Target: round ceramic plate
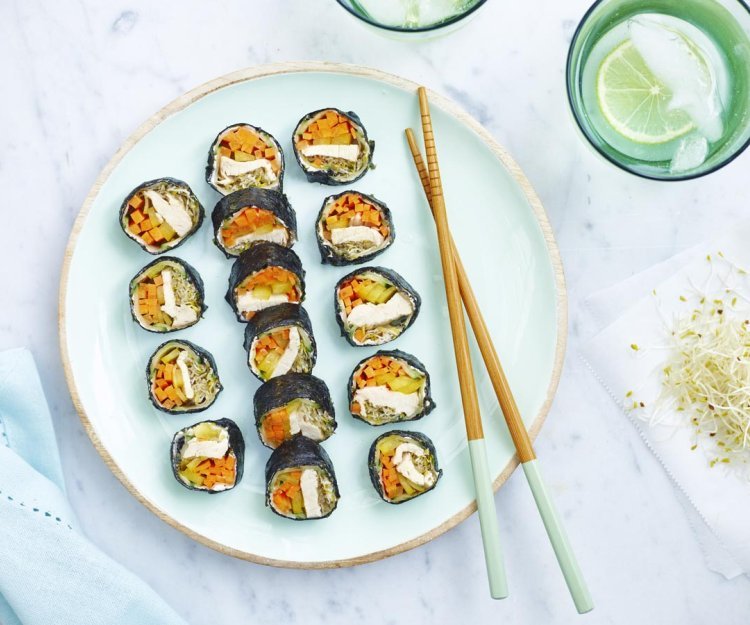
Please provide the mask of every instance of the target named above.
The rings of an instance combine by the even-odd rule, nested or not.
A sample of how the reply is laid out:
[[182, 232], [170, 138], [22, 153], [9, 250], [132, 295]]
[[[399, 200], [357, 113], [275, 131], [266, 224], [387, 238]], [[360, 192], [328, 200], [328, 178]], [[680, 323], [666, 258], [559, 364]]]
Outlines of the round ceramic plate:
[[[435, 230], [402, 130], [420, 127], [415, 84], [371, 70], [317, 63], [259, 67], [233, 74], [193, 90], [155, 115], [125, 143], [102, 173], [83, 206], [71, 235], [61, 284], [60, 339], [68, 383], [85, 428], [107, 465], [132, 493], [162, 519], [201, 542], [229, 554], [266, 564], [312, 568], [350, 565], [385, 557], [424, 543], [465, 519], [476, 508]], [[223, 298], [231, 263], [213, 246], [210, 219], [174, 254], [190, 262], [204, 278], [208, 311], [199, 324], [168, 336], [191, 340], [214, 354], [225, 390], [202, 415], [173, 416], [156, 411], [149, 402], [143, 372], [149, 355], [166, 337], [145, 332], [131, 320], [128, 305], [129, 279], [152, 258], [121, 232], [117, 212], [126, 193], [142, 181], [169, 175], [187, 181], [209, 212], [220, 197], [204, 181], [205, 154], [218, 131], [235, 122], [252, 122], [275, 135], [287, 155], [284, 188], [298, 216], [299, 240], [294, 248], [307, 270], [306, 302], [320, 353], [313, 373], [326, 381], [334, 398], [339, 428], [324, 445], [334, 463], [342, 500], [330, 518], [296, 523], [276, 516], [264, 504], [264, 468], [270, 452], [260, 444], [253, 425], [252, 398], [258, 384], [246, 367], [243, 332]], [[369, 446], [388, 426], [374, 428], [352, 418], [347, 409], [346, 382], [355, 363], [378, 348], [353, 348], [340, 336], [332, 305], [334, 284], [352, 268], [322, 266], [314, 237], [314, 220], [325, 196], [346, 188], [307, 183], [293, 156], [290, 137], [298, 120], [307, 112], [330, 106], [357, 112], [375, 143], [375, 168], [352, 186], [389, 204], [396, 229], [395, 243], [374, 263], [397, 270], [421, 293], [423, 305], [416, 323], [388, 347], [416, 354], [432, 375], [436, 410], [403, 428], [425, 432], [434, 442], [444, 474], [436, 490], [398, 507], [381, 502], [370, 483], [366, 466]], [[564, 349], [566, 313], [563, 278], [554, 241], [542, 207], [517, 165], [480, 125], [444, 98], [431, 93], [433, 119], [451, 227], [520, 408], [533, 437], [538, 432], [556, 387]], [[169, 447], [174, 432], [202, 418], [215, 419], [233, 418], [241, 428], [247, 444], [244, 478], [235, 490], [213, 496], [187, 490], [176, 482], [170, 470]], [[473, 344], [476, 377], [495, 489], [501, 485], [516, 466], [513, 447], [478, 353]]]

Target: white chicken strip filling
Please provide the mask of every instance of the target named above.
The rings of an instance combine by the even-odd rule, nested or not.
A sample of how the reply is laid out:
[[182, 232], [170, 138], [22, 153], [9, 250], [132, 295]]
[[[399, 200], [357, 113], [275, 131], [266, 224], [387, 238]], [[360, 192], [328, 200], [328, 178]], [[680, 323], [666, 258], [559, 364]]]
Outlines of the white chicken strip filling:
[[369, 328], [383, 326], [396, 319], [413, 314], [413, 307], [410, 301], [400, 293], [395, 293], [386, 303], [382, 304], [367, 303], [361, 304], [353, 308], [346, 319], [347, 324], [356, 327], [364, 327]]
[[194, 323], [197, 319], [197, 313], [192, 307], [185, 305], [177, 305], [174, 288], [172, 271], [166, 269], [161, 272], [163, 283], [164, 304], [159, 308], [172, 318], [172, 329], [178, 329]]
[[176, 232], [178, 236], [183, 237], [189, 232], [193, 225], [191, 216], [184, 203], [177, 198], [168, 194], [166, 200], [162, 195], [151, 189], [144, 191], [144, 195], [151, 203], [158, 216], [164, 221]]
[[365, 226], [351, 226], [343, 228], [335, 228], [331, 230], [331, 240], [334, 245], [339, 245], [347, 243], [370, 243], [372, 247], [378, 247], [384, 242], [384, 238], [379, 230]]
[[319, 480], [317, 472], [313, 469], [305, 469], [302, 473], [300, 481], [300, 486], [302, 494], [305, 511], [307, 518], [318, 518], [322, 516], [322, 512], [319, 500]]
[[398, 445], [394, 453], [393, 459], [393, 463], [397, 471], [407, 479], [420, 486], [432, 486], [435, 482], [435, 475], [433, 471], [428, 471], [424, 474], [420, 472], [414, 464], [413, 457], [421, 457], [426, 454], [425, 450], [415, 444], [406, 442]]
[[236, 299], [238, 310], [243, 313], [248, 312], [254, 312], [280, 304], [289, 302], [288, 296], [284, 294], [273, 294], [267, 299], [256, 298], [251, 291], [240, 294]]
[[260, 234], [256, 233], [250, 233], [236, 238], [235, 243], [233, 247], [243, 246], [243, 244], [261, 241], [268, 241], [286, 246], [289, 239], [287, 230], [284, 228], [275, 228], [269, 232]]
[[208, 458], [223, 458], [227, 453], [229, 446], [229, 439], [227, 431], [223, 430], [218, 440], [207, 440], [196, 437], [191, 438], [183, 445], [181, 453], [183, 459], [203, 457]]
[[300, 433], [304, 436], [313, 440], [319, 441], [323, 439], [323, 433], [321, 429], [308, 421], [309, 417], [308, 412], [312, 411], [311, 406], [303, 404], [300, 408], [293, 410], [289, 414], [289, 422], [291, 436]]
[[238, 161], [222, 155], [219, 159], [218, 170], [218, 184], [226, 184], [232, 182], [232, 178], [238, 177], [260, 169], [264, 170], [267, 178], [272, 182], [278, 179], [270, 161], [266, 159], [257, 159], [249, 161]]
[[301, 345], [301, 339], [299, 330], [296, 326], [289, 329], [289, 342], [284, 352], [280, 358], [270, 377], [273, 378], [288, 373], [291, 369], [299, 353]]
[[361, 406], [362, 412], [362, 416], [368, 417], [368, 405], [371, 407], [385, 407], [390, 409], [397, 415], [404, 414], [407, 418], [416, 415], [420, 408], [420, 398], [419, 393], [415, 392], [406, 394], [390, 390], [387, 386], [366, 386], [357, 390], [353, 396], [353, 400]]
[[175, 364], [179, 367], [182, 378], [182, 383], [185, 396], [190, 400], [194, 398], [194, 391], [192, 385], [186, 360], [188, 356], [188, 352], [184, 350], [180, 352]]
[[316, 144], [306, 146], [301, 149], [301, 153], [306, 157], [313, 157], [317, 156], [340, 159], [355, 162], [358, 160], [360, 152], [360, 146], [356, 144], [350, 145]]

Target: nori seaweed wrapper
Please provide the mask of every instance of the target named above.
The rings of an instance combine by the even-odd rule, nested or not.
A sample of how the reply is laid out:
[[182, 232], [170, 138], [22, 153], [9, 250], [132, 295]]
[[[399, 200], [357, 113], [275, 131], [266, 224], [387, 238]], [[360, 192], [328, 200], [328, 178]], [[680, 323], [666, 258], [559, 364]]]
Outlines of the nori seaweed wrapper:
[[[372, 196], [356, 191], [349, 190], [328, 197], [324, 200], [316, 220], [316, 239], [321, 257], [321, 263], [339, 266], [362, 264], [374, 258], [389, 248], [395, 240], [395, 228], [393, 224], [391, 211], [385, 203]], [[348, 194], [356, 194], [380, 210], [383, 220], [388, 226], [390, 233], [381, 247], [350, 260], [337, 253], [333, 246], [326, 244], [320, 233], [321, 224], [326, 208], [339, 198]]]
[[207, 159], [205, 174], [206, 181], [214, 190], [223, 195], [228, 195], [227, 192], [216, 186], [213, 181], [213, 176], [216, 152], [217, 152], [222, 135], [231, 128], [242, 126], [248, 127], [275, 147], [279, 155], [281, 165], [276, 184], [264, 188], [275, 189], [281, 191], [283, 187], [283, 178], [285, 171], [285, 158], [281, 146], [274, 136], [260, 127], [248, 123], [238, 122], [230, 125], [221, 130], [216, 136], [209, 149]]
[[254, 376], [259, 377], [257, 373], [250, 367], [249, 358], [253, 341], [259, 336], [276, 328], [281, 327], [295, 325], [306, 332], [311, 344], [311, 371], [317, 359], [317, 348], [309, 315], [301, 305], [288, 303], [267, 308], [257, 312], [246, 324], [244, 339], [244, 348], [248, 355], [248, 365]]
[[[385, 356], [390, 358], [402, 360], [425, 375], [425, 383], [423, 391], [423, 401], [422, 410], [412, 417], [408, 419], [402, 419], [381, 424], [379, 425], [387, 425], [393, 423], [413, 421], [421, 419], [432, 411], [436, 406], [431, 394], [431, 384], [430, 375], [426, 368], [421, 361], [414, 356], [401, 350], [379, 350], [374, 354], [362, 359], [354, 368], [349, 378], [347, 391], [349, 407], [353, 403], [354, 392], [358, 389], [353, 377], [364, 363], [378, 356]], [[367, 421], [360, 415], [351, 413], [353, 417], [362, 421], [370, 425], [378, 426]]]
[[[266, 506], [283, 518], [291, 518], [280, 514], [274, 509], [270, 502], [271, 498], [271, 485], [274, 477], [280, 470], [304, 466], [313, 466], [321, 468], [330, 478], [334, 489], [335, 501], [331, 510], [326, 515], [316, 518], [325, 518], [330, 515], [337, 506], [340, 494], [332, 462], [327, 453], [320, 444], [301, 435], [296, 435], [275, 449], [268, 460], [265, 469], [266, 495]], [[301, 521], [306, 519], [291, 519]]]
[[223, 247], [220, 241], [220, 227], [225, 220], [245, 207], [255, 207], [269, 211], [277, 217], [289, 231], [289, 241], [286, 247], [291, 247], [297, 239], [297, 230], [296, 215], [286, 195], [273, 189], [255, 188], [251, 187], [231, 193], [221, 198], [215, 206], [211, 216], [214, 233], [214, 243], [228, 259], [239, 255], [231, 253]]
[[[345, 112], [333, 107], [327, 107], [309, 113], [302, 117], [296, 126], [292, 136], [292, 144], [296, 160], [309, 182], [315, 182], [328, 185], [340, 185], [352, 183], [360, 179], [373, 167], [372, 162], [376, 143], [368, 138], [367, 132], [358, 115], [352, 111]], [[322, 170], [310, 170], [303, 162], [294, 140], [300, 128], [321, 112], [329, 110], [334, 111], [340, 115], [348, 117], [360, 133], [363, 140], [369, 147], [369, 154], [364, 166], [361, 171], [357, 172], [351, 177], [337, 178], [335, 174]]]
[[324, 381], [312, 375], [300, 373], [290, 373], [272, 378], [260, 386], [256, 392], [253, 400], [256, 428], [260, 434], [261, 423], [262, 417], [272, 410], [283, 406], [296, 399], [309, 399], [315, 402], [330, 415], [333, 429], [335, 431], [337, 424], [335, 417], [335, 409], [327, 386]]
[[[189, 490], [214, 494], [231, 490], [238, 485], [242, 478], [244, 469], [245, 442], [242, 433], [234, 421], [225, 418], [216, 421], [209, 420], [197, 422], [176, 432], [170, 448], [171, 463], [173, 474], [178, 483]], [[179, 475], [179, 466], [182, 446], [186, 431], [204, 422], [213, 423], [227, 430], [229, 438], [229, 449], [234, 452], [236, 460], [236, 475], [234, 485], [222, 490], [212, 490], [199, 487], [185, 482]]]
[[[214, 357], [208, 351], [189, 341], [182, 339], [171, 339], [159, 345], [152, 353], [147, 362], [145, 370], [148, 396], [152, 404], [159, 410], [172, 414], [181, 414], [202, 412], [211, 406], [216, 400], [223, 389]], [[151, 389], [152, 383], [151, 366], [155, 356], [167, 346], [172, 344], [191, 350], [203, 361], [210, 367], [216, 379], [216, 390], [211, 400], [202, 406], [183, 408], [175, 406], [173, 409], [169, 409], [159, 404]]]
[[[132, 279], [129, 284], [129, 293], [128, 293], [131, 315], [133, 319], [140, 327], [149, 332], [163, 334], [174, 332], [190, 327], [199, 322], [208, 307], [205, 303], [205, 288], [201, 277], [195, 268], [186, 261], [173, 256], [160, 256], [140, 269]], [[200, 311], [195, 322], [176, 329], [159, 330], [151, 327], [147, 327], [141, 324], [135, 313], [132, 296], [134, 290], [137, 286], [138, 280], [145, 273], [153, 267], [166, 262], [172, 262], [181, 266], [185, 271], [188, 278], [194, 285], [198, 294], [198, 299], [196, 303], [199, 305]]]
[[340, 329], [341, 334], [352, 346], [359, 347], [376, 345], [371, 343], [363, 344], [357, 343], [354, 339], [345, 329], [344, 321], [341, 317], [339, 305], [338, 294], [341, 285], [347, 281], [359, 275], [371, 272], [379, 274], [386, 278], [388, 282], [396, 286], [401, 293], [405, 293], [412, 302], [414, 307], [414, 311], [408, 323], [399, 333], [396, 337], [377, 344], [383, 344], [394, 340], [402, 335], [415, 321], [419, 314], [421, 307], [421, 298], [414, 288], [399, 274], [392, 270], [378, 266], [367, 266], [355, 270], [346, 275], [339, 280], [336, 285], [333, 294], [335, 317]]
[[228, 288], [225, 298], [236, 315], [239, 322], [248, 322], [237, 309], [234, 294], [235, 289], [250, 275], [272, 266], [279, 266], [293, 273], [297, 276], [301, 293], [300, 304], [304, 299], [305, 286], [304, 279], [305, 273], [299, 258], [292, 250], [271, 242], [259, 242], [241, 254], [235, 261], [231, 269], [228, 284]]
[[[121, 205], [119, 213], [119, 220], [120, 226], [125, 234], [145, 251], [150, 254], [157, 255], [173, 250], [181, 245], [197, 230], [199, 229], [203, 221], [205, 212], [203, 207], [196, 195], [187, 183], [181, 180], [169, 177], [164, 177], [141, 183], [129, 192], [126, 196]], [[191, 228], [182, 238], [176, 239], [176, 243], [169, 245], [163, 249], [157, 250], [149, 250], [147, 245], [140, 240], [136, 240], [133, 234], [128, 231], [125, 221], [128, 208], [128, 204], [132, 197], [145, 188], [154, 186], [160, 183], [165, 183], [170, 186], [179, 187], [187, 192], [190, 200], [195, 202], [197, 207], [197, 214], [194, 220]]]
[[[368, 456], [368, 468], [371, 481], [379, 496], [387, 503], [394, 505], [398, 505], [416, 498], [434, 489], [442, 475], [442, 469], [439, 468], [438, 459], [435, 447], [430, 438], [424, 434], [416, 431], [392, 430], [381, 435], [374, 440], [370, 448]], [[392, 435], [398, 435], [408, 439], [412, 439], [421, 447], [428, 450], [433, 459], [433, 467], [438, 474], [433, 485], [416, 495], [404, 500], [396, 502], [386, 498], [381, 488], [379, 472], [376, 463], [375, 455], [377, 443], [381, 440]]]

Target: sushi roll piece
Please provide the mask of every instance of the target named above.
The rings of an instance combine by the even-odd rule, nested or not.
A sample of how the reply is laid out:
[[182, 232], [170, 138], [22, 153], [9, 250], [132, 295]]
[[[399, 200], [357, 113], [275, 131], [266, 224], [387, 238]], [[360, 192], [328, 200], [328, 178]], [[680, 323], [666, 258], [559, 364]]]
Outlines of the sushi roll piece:
[[125, 234], [147, 252], [154, 255], [160, 254], [179, 246], [200, 227], [204, 217], [204, 208], [187, 183], [173, 178], [161, 178], [143, 183], [131, 191], [122, 203], [120, 211], [120, 224]]
[[171, 463], [174, 475], [178, 483], [190, 490], [207, 492], [211, 494], [233, 489], [240, 481], [243, 473], [245, 446], [244, 439], [238, 426], [230, 418], [214, 421], [203, 421], [180, 430], [175, 434], [171, 446]]
[[351, 414], [356, 418], [375, 426], [391, 423], [416, 420], [421, 418], [433, 410], [435, 405], [430, 393], [430, 376], [423, 364], [414, 356], [399, 350], [381, 350], [359, 362], [349, 380], [348, 395]]
[[378, 437], [373, 443], [369, 451], [368, 465], [371, 481], [379, 496], [387, 503], [399, 504], [417, 497], [433, 489], [442, 475], [442, 471], [439, 467], [435, 448], [431, 440], [423, 433], [398, 430], [393, 430]]
[[141, 327], [150, 332], [161, 333], [173, 332], [193, 325], [198, 322], [207, 308], [204, 302], [204, 286], [200, 275], [190, 264], [176, 257], [166, 256], [156, 259], [141, 269], [130, 281], [129, 289], [130, 305], [132, 317]]
[[326, 384], [318, 378], [311, 375], [296, 373], [290, 373], [272, 379], [262, 385], [254, 395], [254, 411], [257, 429], [260, 440], [265, 446], [274, 449], [299, 434], [317, 442], [324, 441], [333, 434], [337, 426], [334, 407]]
[[222, 389], [214, 359], [207, 351], [186, 340], [172, 340], [159, 345], [149, 360], [146, 372], [149, 396], [154, 406], [160, 410], [174, 414], [203, 411], [213, 403]]
[[206, 171], [206, 179], [209, 185], [224, 196], [236, 191], [252, 187], [258, 188], [281, 189], [284, 175], [284, 155], [278, 141], [269, 133], [258, 127], [245, 123], [238, 123], [229, 126], [219, 133], [209, 149]]
[[233, 264], [229, 279], [229, 287], [225, 297], [240, 322], [247, 322], [260, 310], [287, 303], [300, 304], [304, 298], [304, 272], [300, 259], [292, 250], [271, 242], [259, 242], [241, 254]]
[[367, 133], [358, 116], [353, 112], [345, 112], [333, 107], [312, 112], [304, 116], [297, 125], [293, 134], [293, 145], [296, 159], [309, 181], [330, 185], [338, 185], [350, 183], [359, 179], [372, 167], [372, 156], [375, 145], [373, 141], [368, 140]]
[[263, 382], [275, 377], [289, 373], [310, 373], [315, 365], [317, 354], [316, 345], [309, 316], [302, 306], [294, 304], [281, 304], [260, 311], [251, 318], [246, 326], [244, 347], [248, 354], [248, 365], [252, 373]]
[[421, 304], [421, 299], [415, 290], [396, 272], [382, 267], [366, 267], [344, 276], [336, 285], [334, 296], [336, 318], [342, 333], [349, 343], [355, 346], [380, 345], [396, 339], [416, 320]]
[[212, 222], [214, 230], [214, 243], [228, 258], [237, 256], [259, 241], [270, 241], [286, 247], [292, 247], [297, 238], [296, 216], [286, 196], [274, 190], [249, 188], [234, 192], [222, 198], [215, 207], [212, 213]]
[[332, 463], [327, 453], [318, 443], [304, 436], [297, 435], [276, 448], [269, 458], [265, 468], [266, 490], [266, 504], [274, 512], [283, 517], [295, 520], [317, 519], [329, 516], [337, 506], [340, 495]]
[[386, 205], [372, 196], [354, 191], [348, 191], [343, 193], [326, 198], [317, 218], [316, 235], [322, 262], [334, 265], [358, 264], [371, 259], [381, 253], [393, 243], [395, 234], [390, 211]]

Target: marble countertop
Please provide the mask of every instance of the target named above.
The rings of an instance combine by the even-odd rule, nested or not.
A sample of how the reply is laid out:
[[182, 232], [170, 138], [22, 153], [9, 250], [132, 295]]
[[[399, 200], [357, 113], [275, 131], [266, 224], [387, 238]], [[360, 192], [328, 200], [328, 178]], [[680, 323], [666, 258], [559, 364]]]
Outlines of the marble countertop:
[[[597, 158], [575, 131], [564, 94], [564, 61], [570, 39], [588, 1], [490, 2], [467, 27], [444, 39], [418, 43], [393, 41], [364, 30], [331, 0], [270, 2], [187, 0], [43, 3], [38, 0], [10, 0], [0, 3], [0, 56], [3, 60], [3, 94], [0, 119], [0, 179], [6, 215], [24, 216], [0, 229], [4, 305], [0, 320], [0, 348], [27, 344], [34, 351], [55, 420], [70, 497], [88, 536], [106, 552], [145, 579], [190, 622], [307, 623], [324, 622], [565, 624], [570, 623], [708, 623], [720, 614], [723, 625], [747, 623], [750, 612], [750, 579], [742, 577], [729, 581], [709, 571], [669, 480], [628, 422], [579, 362], [579, 345], [590, 334], [581, 305], [587, 295], [667, 257], [746, 214], [749, 152], [709, 178], [677, 184], [655, 183], [626, 174]], [[325, 60], [366, 65], [419, 81], [460, 103], [511, 151], [542, 198], [560, 246], [569, 288], [570, 328], [568, 354], [559, 392], [536, 446], [598, 607], [589, 616], [576, 616], [522, 475], [515, 473], [496, 497], [506, 549], [512, 596], [502, 603], [489, 600], [476, 516], [428, 545], [387, 560], [350, 569], [314, 572], [268, 568], [226, 557], [198, 544], [164, 524], [133, 499], [107, 469], [81, 427], [64, 383], [57, 340], [57, 291], [63, 252], [71, 225], [95, 177], [124, 139], [148, 116], [185, 91], [212, 78], [246, 66], [286, 60]]]

